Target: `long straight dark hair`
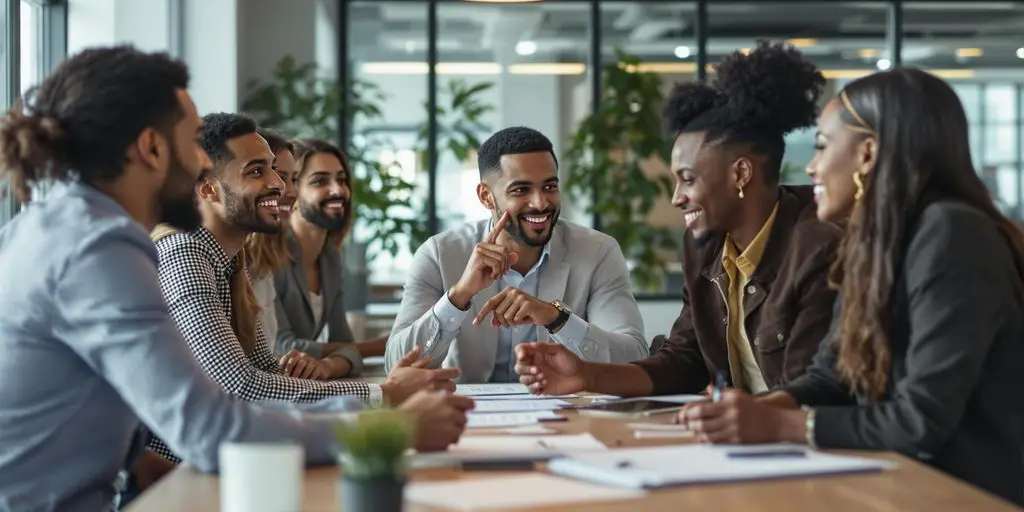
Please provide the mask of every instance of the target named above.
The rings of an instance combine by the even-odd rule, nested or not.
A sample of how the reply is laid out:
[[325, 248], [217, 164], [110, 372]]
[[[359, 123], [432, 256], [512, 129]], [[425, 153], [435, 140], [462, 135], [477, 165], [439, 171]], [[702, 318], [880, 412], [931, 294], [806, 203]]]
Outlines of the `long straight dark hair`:
[[851, 389], [877, 401], [885, 392], [891, 363], [889, 332], [893, 307], [893, 287], [904, 258], [908, 231], [929, 202], [940, 199], [958, 201], [970, 206], [991, 219], [1005, 236], [1015, 258], [1019, 278], [1024, 279], [1024, 234], [996, 208], [989, 192], [974, 169], [970, 152], [966, 114], [954, 90], [944, 81], [922, 70], [902, 68], [875, 74], [853, 81], [840, 92], [840, 111], [844, 123], [876, 135], [878, 148], [877, 163], [865, 180], [865, 193], [855, 208], [832, 270], [832, 280], [838, 283], [843, 304], [836, 341], [839, 345], [838, 372]]

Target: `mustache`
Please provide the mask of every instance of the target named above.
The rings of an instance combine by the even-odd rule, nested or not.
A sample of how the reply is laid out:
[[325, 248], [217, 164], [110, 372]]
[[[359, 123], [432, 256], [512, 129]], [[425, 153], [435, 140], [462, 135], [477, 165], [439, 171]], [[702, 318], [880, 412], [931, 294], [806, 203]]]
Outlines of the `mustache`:
[[336, 201], [342, 201], [347, 208], [349, 206], [350, 200], [348, 197], [342, 196], [333, 196], [325, 199], [319, 203], [320, 208], [324, 208], [329, 202]]
[[521, 218], [525, 216], [534, 216], [549, 215], [553, 215], [558, 211], [554, 208], [550, 208], [545, 210], [534, 210], [536, 209], [528, 210], [522, 210], [517, 214], [517, 218]]
[[272, 191], [267, 193], [260, 195], [256, 197], [255, 202], [257, 203], [266, 199], [275, 198], [281, 199], [282, 195], [279, 191]]

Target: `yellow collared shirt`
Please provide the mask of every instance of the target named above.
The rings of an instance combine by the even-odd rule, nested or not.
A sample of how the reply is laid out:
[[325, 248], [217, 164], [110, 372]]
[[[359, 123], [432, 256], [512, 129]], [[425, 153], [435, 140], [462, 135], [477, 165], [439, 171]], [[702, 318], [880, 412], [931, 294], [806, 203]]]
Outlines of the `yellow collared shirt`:
[[748, 339], [744, 325], [745, 313], [743, 307], [743, 290], [749, 281], [762, 257], [778, 208], [777, 202], [771, 214], [752, 241], [740, 255], [731, 239], [727, 235], [723, 250], [722, 265], [728, 277], [727, 292], [729, 361], [734, 386], [752, 393], [760, 393], [768, 390]]

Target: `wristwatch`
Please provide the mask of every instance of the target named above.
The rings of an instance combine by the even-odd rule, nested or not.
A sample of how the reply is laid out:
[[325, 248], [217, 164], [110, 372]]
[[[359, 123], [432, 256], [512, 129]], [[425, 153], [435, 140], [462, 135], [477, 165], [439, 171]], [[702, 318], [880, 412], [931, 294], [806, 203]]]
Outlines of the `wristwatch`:
[[559, 314], [553, 322], [544, 326], [544, 327], [548, 332], [553, 334], [559, 330], [567, 321], [572, 313], [571, 309], [560, 301], [556, 300], [551, 303], [559, 312]]

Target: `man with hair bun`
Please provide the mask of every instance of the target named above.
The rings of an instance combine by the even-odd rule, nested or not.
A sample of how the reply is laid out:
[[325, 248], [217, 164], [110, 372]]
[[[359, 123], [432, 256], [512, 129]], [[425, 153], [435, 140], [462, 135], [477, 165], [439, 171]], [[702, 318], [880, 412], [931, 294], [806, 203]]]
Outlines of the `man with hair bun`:
[[[200, 172], [212, 164], [197, 142], [203, 126], [187, 90], [189, 75], [186, 65], [163, 54], [147, 54], [128, 46], [88, 49], [64, 61], [49, 78], [0, 119], [0, 179], [10, 178], [20, 199], [28, 200], [32, 184], [57, 181], [48, 199], [33, 204], [0, 230], [0, 373], [0, 511], [104, 511], [118, 508], [116, 497], [125, 486], [119, 470], [133, 466], [146, 438], [136, 435], [141, 421], [201, 472], [218, 469], [218, 447], [225, 442], [295, 442], [302, 445], [308, 463], [333, 464], [336, 450], [332, 431], [343, 411], [360, 409], [356, 399], [340, 397], [303, 407], [285, 402], [246, 402], [229, 397], [200, 367], [170, 315], [157, 279], [157, 252], [148, 234], [159, 222], [190, 231], [201, 220], [193, 202], [193, 190]], [[461, 434], [470, 400], [442, 393], [423, 393], [402, 403], [419, 418], [415, 443], [426, 449], [444, 449]], [[329, 412], [317, 419], [303, 412]]]
[[682, 210], [687, 229], [683, 257], [685, 280], [682, 310], [664, 344], [648, 358], [629, 364], [585, 363], [557, 345], [530, 344], [518, 346], [516, 371], [534, 393], [565, 394], [583, 390], [625, 396], [695, 393], [722, 377], [722, 383], [757, 394], [779, 388], [804, 372], [830, 325], [835, 294], [828, 284], [826, 275], [842, 231], [838, 226], [818, 221], [811, 187], [779, 185], [786, 133], [814, 125], [825, 78], [791, 46], [761, 42], [753, 52], [728, 55], [717, 66], [713, 83], [684, 83], [673, 88], [662, 115], [675, 140], [670, 166], [677, 182], [672, 204]]

